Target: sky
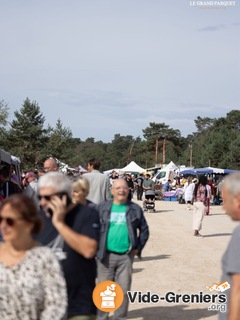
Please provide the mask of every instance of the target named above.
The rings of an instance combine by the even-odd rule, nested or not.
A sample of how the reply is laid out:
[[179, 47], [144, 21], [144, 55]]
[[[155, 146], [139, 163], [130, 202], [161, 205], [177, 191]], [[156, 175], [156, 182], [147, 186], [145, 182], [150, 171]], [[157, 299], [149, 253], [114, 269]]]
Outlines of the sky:
[[[19, 110], [26, 98], [37, 102], [46, 120], [45, 125], [49, 124], [54, 127], [58, 119], [72, 131], [74, 137], [84, 140], [89, 137], [94, 137], [96, 141], [110, 142], [116, 134], [138, 136], [142, 137], [142, 130], [149, 126], [149, 122], [164, 123], [175, 129], [179, 129], [183, 137], [196, 131], [194, 120], [199, 116], [214, 118], [225, 117], [229, 111], [240, 108], [240, 1], [221, 1], [225, 6], [218, 1], [158, 0], [13, 0], [8, 1], [0, 0], [0, 99], [8, 104], [10, 122], [14, 117], [14, 111]], [[214, 6], [209, 5], [214, 2]]]

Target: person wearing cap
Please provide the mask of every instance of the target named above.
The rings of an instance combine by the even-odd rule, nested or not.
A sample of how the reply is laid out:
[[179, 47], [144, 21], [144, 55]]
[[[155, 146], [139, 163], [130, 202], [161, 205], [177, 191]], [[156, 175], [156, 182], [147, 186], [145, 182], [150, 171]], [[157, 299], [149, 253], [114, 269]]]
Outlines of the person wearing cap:
[[38, 208], [38, 182], [35, 174], [33, 173], [35, 172], [27, 172], [23, 180], [23, 184], [25, 187], [24, 191], [22, 192], [30, 198], [32, 198], [37, 206]]

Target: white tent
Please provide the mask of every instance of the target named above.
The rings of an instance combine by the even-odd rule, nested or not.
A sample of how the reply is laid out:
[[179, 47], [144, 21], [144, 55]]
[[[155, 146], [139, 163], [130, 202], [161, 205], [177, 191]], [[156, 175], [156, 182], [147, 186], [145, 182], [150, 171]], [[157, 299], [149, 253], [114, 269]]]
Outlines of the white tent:
[[178, 168], [173, 162], [172, 160], [168, 165], [163, 168], [165, 171], [165, 169], [174, 170], [178, 169]]
[[146, 171], [146, 170], [138, 165], [133, 161], [131, 161], [128, 165], [121, 169], [121, 171], [128, 172], [137, 172], [141, 173]]

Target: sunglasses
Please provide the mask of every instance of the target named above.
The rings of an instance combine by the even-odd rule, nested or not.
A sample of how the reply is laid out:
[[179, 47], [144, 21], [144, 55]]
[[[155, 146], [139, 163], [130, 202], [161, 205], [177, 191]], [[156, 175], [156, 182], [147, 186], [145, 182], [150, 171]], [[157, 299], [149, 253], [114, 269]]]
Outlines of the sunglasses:
[[62, 196], [66, 193], [53, 193], [55, 194], [47, 195], [38, 195], [38, 200], [41, 200], [43, 197], [46, 201], [50, 201], [53, 196], [57, 196], [61, 198], [62, 198]]
[[24, 218], [14, 218], [16, 219], [9, 217], [1, 217], [0, 215], [0, 223], [1, 225], [2, 221], [5, 221], [8, 226], [12, 227], [14, 226], [16, 221], [18, 220], [22, 220]]

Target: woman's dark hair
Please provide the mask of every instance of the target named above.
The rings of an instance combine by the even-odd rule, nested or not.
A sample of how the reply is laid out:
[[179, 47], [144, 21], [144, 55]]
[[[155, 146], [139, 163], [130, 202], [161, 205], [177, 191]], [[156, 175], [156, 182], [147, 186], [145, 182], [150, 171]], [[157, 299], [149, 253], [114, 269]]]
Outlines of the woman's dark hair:
[[3, 201], [1, 206], [0, 209], [0, 214], [3, 208], [3, 207], [9, 204], [14, 211], [18, 212], [21, 217], [24, 220], [28, 222], [33, 224], [32, 235], [40, 233], [42, 226], [42, 221], [38, 213], [38, 210], [35, 203], [32, 199], [27, 196], [23, 194], [15, 194], [10, 196]]
[[195, 185], [194, 194], [195, 198], [197, 195], [197, 191], [200, 185], [206, 186], [207, 184], [207, 177], [203, 175], [200, 175], [198, 179], [198, 183]]

